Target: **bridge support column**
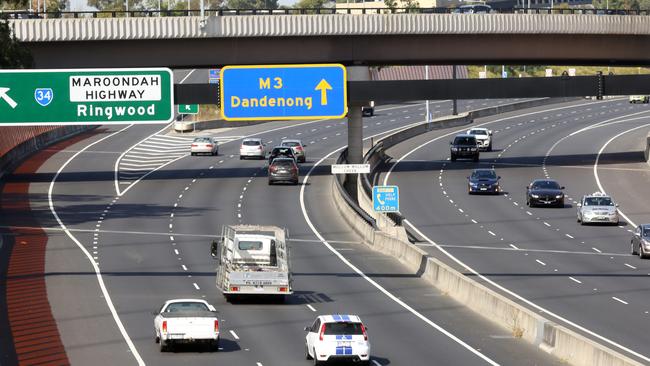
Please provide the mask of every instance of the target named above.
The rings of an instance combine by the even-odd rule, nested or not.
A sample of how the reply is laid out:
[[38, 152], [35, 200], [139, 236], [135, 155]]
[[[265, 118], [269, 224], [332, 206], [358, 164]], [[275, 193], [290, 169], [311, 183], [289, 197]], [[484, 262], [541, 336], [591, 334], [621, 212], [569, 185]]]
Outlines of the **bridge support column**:
[[[348, 104], [348, 148], [347, 163], [352, 164], [361, 164], [363, 161], [363, 131], [362, 106], [368, 105], [370, 101], [368, 103], [356, 104]], [[370, 81], [370, 71], [368, 67], [362, 66], [352, 66], [347, 68], [347, 79], [350, 81]], [[357, 190], [358, 174], [347, 174], [345, 182], [345, 188], [352, 198], [358, 202]]]

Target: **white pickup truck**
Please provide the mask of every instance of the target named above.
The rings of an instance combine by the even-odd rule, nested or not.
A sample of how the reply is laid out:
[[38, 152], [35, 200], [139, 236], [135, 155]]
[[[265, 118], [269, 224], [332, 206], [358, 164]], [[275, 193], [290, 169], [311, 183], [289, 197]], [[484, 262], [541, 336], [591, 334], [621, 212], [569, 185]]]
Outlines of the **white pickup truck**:
[[156, 343], [160, 343], [160, 351], [165, 352], [173, 345], [181, 343], [191, 343], [198, 342], [206, 344], [216, 351], [218, 350], [219, 336], [219, 321], [217, 317], [215, 308], [204, 300], [196, 299], [175, 299], [166, 301], [156, 314], [154, 321], [155, 335]]

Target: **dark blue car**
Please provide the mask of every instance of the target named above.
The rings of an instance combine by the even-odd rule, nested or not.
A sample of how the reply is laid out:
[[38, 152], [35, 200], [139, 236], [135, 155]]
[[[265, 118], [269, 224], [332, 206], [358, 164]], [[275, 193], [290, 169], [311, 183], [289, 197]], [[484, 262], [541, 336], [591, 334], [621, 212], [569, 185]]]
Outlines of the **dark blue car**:
[[494, 169], [476, 169], [472, 171], [472, 174], [468, 178], [468, 194], [479, 193], [485, 193], [498, 194], [501, 190], [499, 182], [500, 178], [496, 173]]

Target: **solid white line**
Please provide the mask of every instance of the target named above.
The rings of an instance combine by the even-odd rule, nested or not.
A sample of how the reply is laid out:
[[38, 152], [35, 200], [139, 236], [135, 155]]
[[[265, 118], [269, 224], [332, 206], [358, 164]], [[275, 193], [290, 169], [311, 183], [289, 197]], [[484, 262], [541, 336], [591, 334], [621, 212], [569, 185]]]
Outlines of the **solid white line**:
[[317, 311], [312, 305], [308, 304], [306, 305], [311, 311], [315, 312]]
[[[629, 129], [618, 134], [608, 140], [601, 148], [598, 153], [593, 167], [593, 171], [595, 179], [599, 189], [602, 193], [606, 193], [603, 187], [599, 178], [598, 171], [598, 166], [601, 156], [603, 152], [610, 143], [619, 137], [632, 131], [649, 126], [650, 124], [645, 124], [643, 125]], [[617, 209], [620, 215], [631, 225], [636, 227], [637, 226], [624, 212], [619, 209]]]
[[198, 290], [200, 290], [199, 286], [195, 283], [193, 283], [194, 287]]
[[536, 258], [536, 262], [537, 262], [542, 265], [545, 266], [546, 266], [546, 263], [543, 262], [537, 259]]
[[612, 297], [612, 299], [626, 305], [628, 305], [628, 302], [627, 302], [616, 297]]
[[575, 282], [579, 284], [583, 283], [581, 281], [576, 279], [572, 277], [570, 277], [568, 278]]
[[625, 263], [624, 264], [624, 265], [632, 269], [636, 269], [638, 268], [629, 264]]
[[238, 335], [236, 334], [234, 330], [230, 330], [231, 335], [232, 335], [235, 340], [239, 340], [240, 339]]
[[403, 221], [412, 228], [424, 239], [438, 248], [442, 252], [452, 260], [487, 283], [534, 308], [555, 318], [577, 329], [616, 347], [644, 360], [645, 362], [650, 362], [650, 358], [643, 355], [594, 332], [567, 319], [547, 309], [540, 306], [491, 280], [478, 272], [454, 256], [424, 234], [406, 219]]
[[195, 70], [196, 69], [193, 69], [191, 70], [190, 71], [180, 82], [180, 84], [183, 84]]
[[[305, 188], [312, 173], [323, 161], [344, 148], [344, 146], [331, 152], [312, 166], [304, 178], [300, 191], [300, 204], [303, 215], [306, 222], [316, 237], [321, 240], [322, 244], [351, 269], [377, 289], [389, 298], [420, 319], [424, 322], [437, 330], [491, 365], [499, 365], [497, 363], [440, 326], [426, 317], [384, 288], [356, 267], [339, 252], [330, 245], [318, 231], [312, 222], [307, 212], [305, 204]], [[365, 140], [375, 136], [371, 136], [364, 139]]]
[[141, 366], [145, 364], [134, 344], [128, 334], [115, 308], [105, 284], [99, 267], [97, 263], [83, 245], [67, 228], [58, 215], [54, 206], [54, 202], [52, 197], [56, 181], [64, 169], [78, 156], [86, 150], [95, 145], [124, 131], [134, 125], [129, 125], [122, 129], [90, 144], [80, 150], [67, 160], [59, 169], [50, 183], [48, 194], [49, 209], [59, 225], [70, 239], [74, 242], [87, 258], [91, 264], [95, 272], [97, 280], [105, 301], [120, 332], [137, 363]]

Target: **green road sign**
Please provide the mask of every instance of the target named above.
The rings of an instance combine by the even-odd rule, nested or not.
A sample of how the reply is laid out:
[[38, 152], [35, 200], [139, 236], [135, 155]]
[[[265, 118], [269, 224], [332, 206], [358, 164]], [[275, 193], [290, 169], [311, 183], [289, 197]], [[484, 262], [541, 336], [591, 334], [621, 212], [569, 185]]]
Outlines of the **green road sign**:
[[151, 68], [147, 69], [79, 69], [57, 70], [0, 70], [0, 126], [8, 125], [85, 124], [166, 123], [173, 121], [173, 76], [171, 70], [164, 68]]
[[180, 104], [182, 105], [178, 105], [178, 113], [181, 114], [190, 114], [195, 115], [199, 113], [199, 105], [197, 104]]

